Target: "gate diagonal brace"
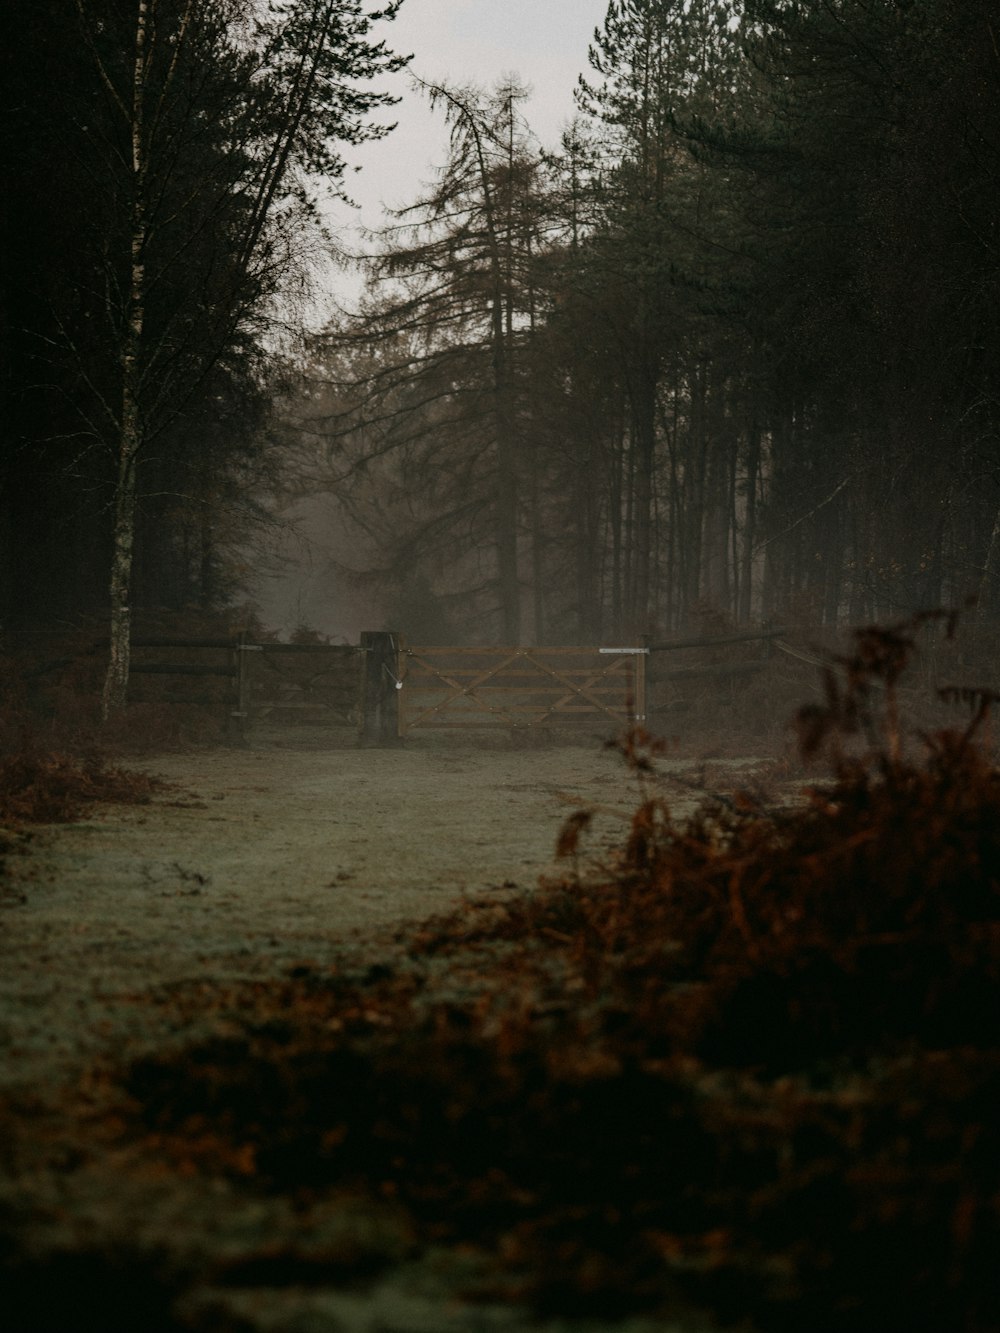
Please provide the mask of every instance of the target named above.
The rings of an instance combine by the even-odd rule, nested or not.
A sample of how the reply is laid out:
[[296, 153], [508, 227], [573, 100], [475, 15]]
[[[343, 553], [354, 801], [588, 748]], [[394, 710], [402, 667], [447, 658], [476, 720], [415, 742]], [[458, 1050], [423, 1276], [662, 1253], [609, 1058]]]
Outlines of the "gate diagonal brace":
[[[622, 712], [609, 706], [593, 691], [600, 681], [623, 675], [630, 680], [635, 696], [632, 701], [634, 718], [641, 721], [641, 680], [636, 659], [647, 654], [646, 648], [599, 649], [600, 654], [616, 658], [600, 671], [594, 666], [582, 685], [578, 685], [536, 656], [537, 649], [521, 648], [509, 653], [489, 671], [464, 684], [454, 678], [413, 649], [406, 649], [407, 655], [422, 666], [434, 679], [450, 689], [451, 693], [404, 722], [401, 714], [401, 734], [443, 712], [456, 700], [464, 697], [475, 701], [485, 712], [503, 720], [514, 728], [528, 729], [542, 725], [575, 698], [617, 723], [622, 720]], [[555, 700], [550, 706], [528, 720], [513, 716], [500, 705], [493, 705], [476, 691], [517, 661], [528, 663], [540, 676], [548, 676], [568, 692]]]
[[418, 725], [421, 721], [439, 712], [457, 699], [463, 696], [471, 697], [487, 711], [505, 719], [511, 726], [520, 728], [522, 724], [504, 708], [494, 706], [475, 693], [476, 689], [501, 672], [518, 658], [528, 655], [519, 651], [509, 656], [492, 669], [465, 685], [453, 679], [411, 650], [406, 649], [407, 656], [418, 662], [453, 691], [449, 696], [421, 712], [407, 722], [406, 731]]
[[571, 692], [558, 700], [537, 719], [535, 725], [539, 724], [549, 717], [574, 696], [585, 700], [617, 723], [621, 721], [620, 714], [610, 708], [598, 698], [589, 692], [598, 682], [618, 672], [623, 666], [630, 667], [632, 663], [626, 658], [624, 662], [615, 661], [595, 676], [590, 677], [582, 686], [578, 686], [545, 664], [532, 657], [533, 664], [564, 686]]

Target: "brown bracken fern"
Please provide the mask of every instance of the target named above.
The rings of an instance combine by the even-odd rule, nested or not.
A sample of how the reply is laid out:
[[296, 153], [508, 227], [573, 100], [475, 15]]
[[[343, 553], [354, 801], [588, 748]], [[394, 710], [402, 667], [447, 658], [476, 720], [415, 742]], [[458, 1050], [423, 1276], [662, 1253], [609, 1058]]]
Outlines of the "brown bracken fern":
[[618, 747], [640, 784], [639, 805], [611, 871], [584, 879], [578, 861], [587, 818], [571, 818], [559, 840], [571, 873], [529, 895], [467, 908], [426, 926], [410, 940], [411, 961], [354, 982], [314, 969], [219, 998], [226, 1020], [219, 1037], [134, 1063], [125, 1076], [137, 1134], [183, 1174], [218, 1174], [294, 1200], [305, 1237], [219, 1267], [215, 1281], [240, 1283], [255, 1264], [316, 1281], [307, 1223], [316, 1201], [351, 1191], [403, 1210], [414, 1253], [457, 1244], [483, 1261], [471, 1293], [531, 1303], [538, 1314], [581, 1314], [609, 1323], [639, 1309], [702, 1328], [708, 1318], [759, 1332], [908, 1333], [919, 1327], [981, 1333], [1000, 1327], [996, 1266], [1000, 1230], [1000, 779], [976, 741], [994, 698], [986, 690], [959, 696], [974, 709], [970, 725], [925, 736], [917, 749], [904, 734], [897, 690], [924, 616], [897, 628], [861, 632], [854, 653], [831, 665], [824, 702], [799, 714], [803, 750], [832, 758], [831, 780], [777, 811], [753, 801], [707, 802], [690, 820], [676, 820], [655, 785], [659, 744], [634, 731]]

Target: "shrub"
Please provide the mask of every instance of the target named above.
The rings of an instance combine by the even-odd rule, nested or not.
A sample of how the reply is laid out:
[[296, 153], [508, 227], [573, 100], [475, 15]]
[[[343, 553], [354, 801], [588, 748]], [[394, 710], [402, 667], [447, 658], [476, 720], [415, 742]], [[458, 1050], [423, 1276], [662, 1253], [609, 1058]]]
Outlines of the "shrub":
[[10, 822], [64, 822], [74, 820], [91, 805], [104, 801], [143, 803], [163, 784], [151, 776], [108, 765], [102, 757], [73, 755], [44, 748], [26, 732], [18, 749], [0, 758], [0, 819]]

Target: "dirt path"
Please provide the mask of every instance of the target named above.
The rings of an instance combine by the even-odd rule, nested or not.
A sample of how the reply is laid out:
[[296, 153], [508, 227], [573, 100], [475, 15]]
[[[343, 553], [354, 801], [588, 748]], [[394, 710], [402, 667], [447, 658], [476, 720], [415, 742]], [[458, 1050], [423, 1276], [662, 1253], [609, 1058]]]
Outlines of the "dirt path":
[[[208, 974], [215, 981], [270, 973], [295, 961], [325, 959], [346, 944], [379, 936], [380, 929], [447, 909], [465, 894], [532, 886], [550, 864], [561, 818], [581, 802], [628, 808], [631, 793], [618, 758], [596, 746], [523, 752], [440, 749], [295, 751], [277, 748], [163, 756], [142, 766], [178, 785], [145, 807], [104, 807], [83, 822], [37, 830], [25, 855], [7, 863], [19, 901], [0, 912], [0, 1081], [9, 1084], [53, 1079], [95, 1048], [144, 1038], [150, 1015], [123, 998]], [[602, 831], [610, 837], [616, 821], [605, 816]]]
[[[397, 929], [474, 897], [529, 891], [553, 864], [554, 841], [568, 812], [596, 807], [592, 856], [618, 841], [638, 795], [619, 758], [597, 745], [532, 751], [479, 751], [447, 747], [388, 751], [264, 749], [164, 756], [143, 766], [176, 785], [145, 807], [104, 806], [86, 821], [36, 830], [24, 856], [10, 855], [0, 914], [0, 1247], [14, 1245], [15, 1307], [28, 1311], [23, 1329], [67, 1327], [61, 1263], [94, 1294], [108, 1331], [135, 1327], [131, 1301], [160, 1303], [161, 1327], [244, 1328], [266, 1333], [323, 1328], [352, 1333], [524, 1333], [604, 1332], [606, 1323], [536, 1322], [518, 1304], [466, 1305], [455, 1297], [480, 1280], [469, 1256], [413, 1253], [409, 1223], [388, 1204], [325, 1195], [304, 1215], [295, 1201], [212, 1177], [165, 1171], [157, 1156], [114, 1136], [115, 1106], [104, 1137], [108, 1092], [99, 1070], [138, 1053], [225, 1035], [227, 1018], [214, 1004], [231, 983], [280, 977], [298, 962], [363, 977], [368, 967], [406, 946]], [[284, 1246], [295, 1256], [333, 1255], [331, 1274], [301, 1286], [275, 1278], [243, 1289], [224, 1274]], [[622, 1333], [662, 1333], [661, 1323], [634, 1320]], [[675, 791], [678, 814], [698, 797], [681, 782]], [[716, 777], [728, 786], [748, 764]], [[375, 1276], [351, 1280], [371, 1259]]]
[[596, 745], [529, 751], [439, 749], [306, 751], [275, 748], [163, 756], [142, 766], [177, 785], [145, 807], [106, 806], [84, 822], [38, 830], [25, 857], [12, 857], [8, 867], [21, 901], [0, 912], [0, 1084], [35, 1084], [57, 1078], [95, 1050], [164, 1035], [148, 1030], [156, 1009], [135, 1002], [165, 986], [209, 976], [215, 982], [271, 974], [296, 962], [323, 962], [348, 947], [377, 950], [386, 928], [446, 910], [464, 895], [532, 888], [552, 864], [556, 836], [564, 816], [579, 806], [601, 806], [590, 845], [596, 850], [621, 834], [622, 817], [635, 805], [635, 790], [617, 756]]

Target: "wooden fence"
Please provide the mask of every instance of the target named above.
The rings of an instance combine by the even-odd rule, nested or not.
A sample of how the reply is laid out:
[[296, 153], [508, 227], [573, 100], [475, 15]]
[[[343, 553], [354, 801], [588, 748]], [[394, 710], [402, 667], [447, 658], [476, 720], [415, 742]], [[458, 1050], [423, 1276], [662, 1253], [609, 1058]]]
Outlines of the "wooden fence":
[[237, 704], [235, 715], [242, 735], [271, 727], [292, 728], [313, 727], [358, 731], [362, 723], [363, 651], [359, 646], [316, 644], [253, 643], [242, 640], [236, 645], [237, 667]]
[[[604, 734], [647, 719], [655, 730], [655, 712], [668, 710], [677, 698], [765, 669], [773, 643], [786, 650], [781, 629], [770, 629], [686, 638], [637, 646], [579, 647], [472, 647], [407, 645], [398, 633], [365, 632], [360, 645], [252, 643], [245, 636], [210, 638], [137, 637], [133, 640], [131, 700], [199, 704], [226, 718], [226, 732], [235, 741], [292, 729], [323, 729], [349, 743], [387, 745], [426, 731], [497, 729], [542, 734], [570, 729]], [[37, 679], [79, 659], [66, 657], [37, 664], [27, 675]], [[83, 651], [89, 657], [108, 645], [100, 640]]]
[[389, 744], [431, 730], [473, 731], [505, 728], [514, 733], [547, 733], [572, 729], [604, 734], [647, 719], [655, 730], [657, 707], [669, 710], [681, 695], [692, 696], [722, 688], [737, 688], [741, 679], [765, 669], [781, 629], [767, 629], [697, 636], [639, 646], [579, 647], [469, 647], [408, 645], [399, 634], [365, 634], [366, 677], [363, 698], [363, 737], [369, 744]]
[[[326, 728], [356, 734], [362, 720], [362, 650], [356, 646], [264, 642], [255, 644], [242, 635], [232, 639], [134, 639], [131, 675], [136, 678], [129, 695], [133, 701], [143, 698], [142, 677], [173, 678], [177, 683], [157, 697], [166, 702], [193, 702], [224, 709], [227, 733], [234, 739], [294, 728]], [[221, 687], [213, 692], [191, 688], [195, 680], [217, 680]], [[156, 651], [156, 660], [149, 660], [149, 650]]]
[[252, 643], [245, 640], [137, 640], [133, 647], [159, 651], [156, 663], [136, 653], [134, 673], [229, 679], [224, 696], [230, 734], [238, 740], [293, 730], [322, 729], [363, 745], [393, 745], [423, 732], [507, 729], [513, 734], [573, 731], [607, 734], [640, 720], [655, 728], [657, 711], [668, 711], [678, 698], [709, 689], [736, 687], [740, 679], [767, 668], [772, 645], [782, 638], [783, 630], [769, 628], [728, 634], [695, 636], [638, 646], [580, 647], [475, 647], [408, 645], [399, 633], [365, 632], [360, 645]]
[[[134, 637], [131, 644], [129, 703], [196, 705], [225, 720], [225, 731], [234, 741], [269, 730], [302, 726], [327, 727], [356, 735], [362, 723], [363, 651], [359, 646], [316, 644], [252, 643], [244, 635], [232, 637]], [[24, 679], [40, 683], [108, 651], [106, 638], [87, 643], [70, 655], [40, 657], [23, 674]]]

